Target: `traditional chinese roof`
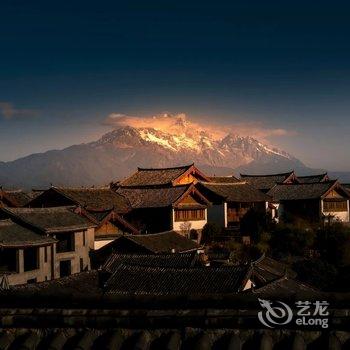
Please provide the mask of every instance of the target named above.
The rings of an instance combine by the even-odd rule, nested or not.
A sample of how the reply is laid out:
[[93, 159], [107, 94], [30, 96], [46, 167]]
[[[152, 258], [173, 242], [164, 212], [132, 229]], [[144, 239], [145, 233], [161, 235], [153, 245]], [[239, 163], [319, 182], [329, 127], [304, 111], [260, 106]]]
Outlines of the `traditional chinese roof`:
[[250, 267], [217, 267], [219, 268], [205, 267], [177, 268], [151, 267], [124, 265], [119, 265], [113, 274], [108, 280], [105, 287], [105, 292], [108, 294], [155, 295], [180, 295], [178, 296], [197, 295], [230, 294], [242, 291], [249, 277], [250, 271]]
[[313, 183], [329, 181], [329, 178], [327, 173], [323, 173], [323, 174], [314, 175], [304, 176], [297, 176], [298, 181], [301, 183]]
[[291, 172], [275, 174], [265, 175], [256, 175], [240, 174], [241, 178], [248, 182], [250, 184], [257, 189], [266, 191], [270, 189], [275, 185], [279, 183], [283, 183], [288, 181], [292, 181], [295, 177], [295, 175], [294, 171], [291, 171]]
[[296, 277], [296, 273], [287, 265], [272, 258], [268, 257], [263, 254], [260, 258], [252, 263], [253, 270], [252, 271], [252, 279], [256, 285], [264, 285], [269, 282], [273, 281], [282, 277], [287, 276], [294, 278]]
[[257, 295], [261, 298], [268, 299], [277, 299], [294, 298], [297, 300], [302, 300], [306, 298], [315, 298], [319, 297], [319, 300], [323, 300], [322, 297], [323, 293], [316, 289], [306, 284], [287, 276], [282, 277], [270, 282], [259, 288], [254, 288], [251, 292]]
[[205, 196], [210, 199], [213, 194], [220, 197], [224, 200], [228, 202], [268, 202], [271, 198], [262, 192], [258, 190], [249, 184], [245, 182], [239, 181], [241, 182], [229, 183], [198, 183], [197, 187], [201, 193]]
[[176, 181], [180, 178], [188, 174], [194, 174], [202, 180], [207, 180], [207, 177], [196, 168], [193, 163], [189, 165], [176, 167], [162, 168], [140, 168], [133, 174], [129, 177], [120, 182], [118, 185], [122, 187], [131, 187], [154, 186], [172, 186], [177, 185]]
[[183, 185], [171, 187], [153, 187], [131, 188], [119, 188], [117, 192], [129, 200], [130, 204], [133, 209], [144, 208], [155, 208], [175, 206], [179, 203], [180, 200], [188, 195], [193, 194], [200, 198], [199, 201], [205, 205], [209, 204], [208, 200], [201, 195], [193, 184], [189, 184], [187, 185]]
[[158, 254], [169, 253], [173, 251], [179, 253], [194, 251], [200, 249], [200, 246], [195, 242], [174, 231], [167, 231], [167, 232], [139, 235], [126, 235], [119, 238], [115, 241], [110, 243], [118, 251], [117, 247], [119, 242], [126, 240], [136, 245], [153, 254]]
[[102, 294], [102, 290], [99, 277], [99, 272], [95, 270], [86, 271], [68, 276], [38, 283], [18, 285], [11, 286], [11, 292], [21, 296], [34, 295], [39, 294], [42, 298], [55, 296], [59, 298], [63, 296], [68, 298], [72, 297], [76, 297], [84, 299], [85, 296], [92, 296], [97, 297]]
[[343, 187], [349, 192], [350, 192], [350, 184], [342, 184]]
[[[0, 339], [4, 349], [77, 349], [81, 350], [100, 349], [167, 349], [172, 350], [185, 348], [189, 349], [214, 350], [219, 348], [225, 350], [236, 350], [241, 349], [250, 350], [279, 348], [280, 344], [283, 344], [283, 349], [299, 350], [309, 348], [309, 344], [318, 349], [325, 349], [324, 344], [329, 350], [347, 349], [350, 332], [343, 329], [339, 332], [330, 332], [310, 330], [306, 327], [297, 331], [281, 327], [277, 330], [263, 330], [246, 326], [239, 327], [235, 314], [227, 318], [234, 324], [223, 327], [217, 326], [207, 327], [203, 326], [174, 327], [149, 327], [145, 326], [140, 328], [122, 327], [99, 327], [93, 328], [89, 326], [76, 328], [67, 327], [63, 328], [23, 328], [17, 328], [13, 327], [0, 330]], [[204, 321], [204, 316], [200, 315], [196, 318]], [[70, 321], [69, 315], [64, 317]], [[172, 316], [174, 321], [179, 319]]]
[[43, 246], [52, 244], [57, 241], [51, 237], [47, 236], [43, 234], [39, 234], [31, 230], [16, 223], [9, 219], [4, 220], [0, 220], [0, 248], [16, 248], [36, 246]]
[[1, 208], [0, 217], [9, 217], [15, 222], [28, 225], [46, 233], [55, 233], [82, 230], [97, 226], [86, 218], [74, 212], [75, 208], [71, 207], [54, 207], [52, 208]]
[[113, 209], [119, 213], [125, 213], [131, 208], [126, 198], [119, 194], [109, 188], [62, 188], [52, 187], [45, 191], [28, 203], [28, 206], [33, 207], [46, 207], [51, 206], [49, 200], [50, 196], [59, 194], [64, 197], [62, 203], [64, 205], [78, 205], [90, 210], [104, 210]]
[[113, 210], [88, 210], [82, 208], [76, 210], [76, 212], [84, 216], [85, 216], [93, 222], [99, 227], [105, 223], [110, 222], [117, 227], [121, 228], [122, 230], [127, 232], [131, 234], [140, 234], [139, 230], [137, 229], [131, 224], [121, 216]]
[[27, 193], [22, 190], [5, 190], [0, 188], [0, 207], [2, 202], [4, 206], [17, 207], [22, 207], [26, 205], [30, 200], [30, 198], [27, 194]]
[[340, 193], [346, 198], [349, 198], [349, 193], [341, 186], [337, 180], [318, 183], [290, 184], [279, 184], [274, 186], [267, 194], [272, 197], [274, 201], [299, 200], [320, 199], [327, 195], [331, 190], [336, 189]]
[[126, 265], [138, 266], [151, 267], [161, 267], [184, 268], [194, 266], [197, 261], [198, 254], [195, 252], [190, 253], [182, 253], [160, 254], [155, 255], [145, 254], [123, 254], [113, 253], [102, 266], [102, 270], [113, 273], [121, 264]]
[[218, 183], [231, 183], [240, 182], [241, 180], [232, 175], [228, 176], [208, 176], [209, 182]]

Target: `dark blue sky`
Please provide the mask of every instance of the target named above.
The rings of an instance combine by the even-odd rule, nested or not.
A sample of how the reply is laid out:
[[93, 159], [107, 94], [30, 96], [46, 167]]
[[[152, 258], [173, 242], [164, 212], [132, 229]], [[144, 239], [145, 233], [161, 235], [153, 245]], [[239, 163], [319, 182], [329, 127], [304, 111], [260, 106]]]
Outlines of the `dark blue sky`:
[[284, 128], [296, 136], [271, 136], [270, 141], [302, 159], [310, 166], [341, 170], [350, 170], [350, 117], [350, 5], [345, 1], [165, 1], [5, 1], [1, 1], [0, 22], [0, 160], [9, 160], [31, 153], [95, 139], [108, 129], [102, 122], [111, 112], [145, 116], [168, 111], [175, 113], [184, 112], [198, 121], [202, 118], [219, 123], [260, 123], [265, 128]]

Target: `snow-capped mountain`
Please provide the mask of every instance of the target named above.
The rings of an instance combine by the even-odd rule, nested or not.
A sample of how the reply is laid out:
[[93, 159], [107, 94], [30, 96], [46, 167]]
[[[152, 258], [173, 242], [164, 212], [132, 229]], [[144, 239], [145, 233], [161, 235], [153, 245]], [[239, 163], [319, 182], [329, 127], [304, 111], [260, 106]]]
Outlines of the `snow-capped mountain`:
[[111, 181], [125, 177], [138, 167], [153, 167], [174, 166], [183, 164], [194, 163], [210, 174], [228, 174], [234, 171], [273, 172], [286, 171], [292, 169], [306, 169], [302, 162], [285, 152], [268, 146], [251, 137], [244, 137], [230, 133], [222, 137], [213, 137], [207, 132], [186, 127], [185, 121], [170, 132], [149, 128], [120, 127], [104, 135], [98, 140], [90, 143], [72, 146], [62, 150], [49, 151], [44, 153], [31, 155], [14, 161], [0, 163], [0, 184], [9, 187], [26, 187], [47, 186], [51, 183], [58, 185], [74, 186], [107, 184]]
[[155, 153], [149, 155], [145, 160], [141, 161], [143, 166], [161, 166], [165, 163], [171, 163], [165, 165], [182, 164], [185, 162], [193, 162], [205, 165], [219, 167], [224, 167], [233, 169], [250, 163], [255, 161], [264, 162], [289, 162], [302, 167], [302, 163], [292, 156], [285, 152], [265, 145], [252, 137], [244, 137], [230, 133], [224, 137], [219, 139], [212, 138], [209, 134], [203, 131], [187, 130], [185, 132], [173, 133], [163, 131], [152, 128], [141, 128], [123, 127], [106, 134], [99, 141], [89, 144], [93, 148], [110, 147], [121, 150], [133, 149], [130, 155], [131, 158], [135, 156], [134, 151], [151, 150]]

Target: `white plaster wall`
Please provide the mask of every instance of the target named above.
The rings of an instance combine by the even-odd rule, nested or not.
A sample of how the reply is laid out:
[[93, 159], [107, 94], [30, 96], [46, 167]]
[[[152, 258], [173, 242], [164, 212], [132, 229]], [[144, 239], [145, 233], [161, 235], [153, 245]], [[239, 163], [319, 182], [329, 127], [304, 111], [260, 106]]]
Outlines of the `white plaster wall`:
[[71, 272], [72, 274], [80, 272], [80, 258], [82, 258], [84, 267], [88, 267], [89, 270], [91, 266], [90, 261], [89, 252], [94, 246], [94, 228], [91, 228], [86, 231], [86, 243], [84, 247], [83, 242], [83, 231], [75, 232], [75, 250], [71, 252], [55, 253], [55, 260], [54, 258], [55, 264], [55, 278], [60, 277], [60, 261], [65, 260], [71, 260]]
[[115, 239], [103, 239], [99, 240], [95, 240], [94, 245], [94, 249], [97, 250], [108, 244], [114, 240]]
[[335, 220], [338, 220], [344, 222], [348, 222], [350, 221], [349, 212], [349, 199], [347, 202], [347, 211], [339, 212], [328, 212], [324, 211], [324, 204], [322, 199], [321, 204], [321, 210], [324, 215], [327, 216], [329, 215], [334, 216]]
[[[23, 249], [19, 249], [18, 254], [18, 273], [14, 273], [7, 275], [10, 286], [11, 285], [25, 284], [28, 280], [37, 278], [37, 282], [40, 282], [51, 279], [51, 247], [39, 247], [39, 268], [35, 270], [29, 271], [24, 271]], [[44, 257], [44, 249], [48, 249], [48, 258], [46, 264]]]
[[191, 220], [183, 221], [175, 221], [175, 211], [176, 210], [172, 209], [172, 229], [176, 231], [181, 231], [181, 225], [184, 223], [191, 223], [191, 229], [201, 230], [207, 222], [207, 209], [205, 209], [205, 218], [204, 220], [200, 220], [190, 221]]

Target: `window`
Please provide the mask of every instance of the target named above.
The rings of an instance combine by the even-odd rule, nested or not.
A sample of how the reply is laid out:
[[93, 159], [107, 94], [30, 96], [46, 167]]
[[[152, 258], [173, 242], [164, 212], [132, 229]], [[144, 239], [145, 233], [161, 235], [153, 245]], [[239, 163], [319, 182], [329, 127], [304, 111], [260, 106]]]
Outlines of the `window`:
[[0, 272], [18, 272], [17, 267], [17, 250], [15, 249], [0, 249]]
[[83, 246], [86, 246], [86, 231], [83, 231]]
[[35, 270], [39, 268], [39, 260], [38, 253], [39, 249], [37, 248], [27, 248], [23, 250], [24, 266], [24, 271], [28, 271]]
[[190, 210], [175, 210], [175, 221], [189, 221], [204, 220], [205, 218], [205, 209], [192, 209]]
[[47, 263], [48, 259], [48, 251], [49, 247], [44, 247], [44, 262]]
[[80, 271], [82, 272], [84, 269], [84, 265], [83, 258], [80, 258]]
[[56, 238], [58, 241], [56, 245], [56, 251], [57, 253], [70, 252], [75, 250], [75, 243], [74, 239], [75, 237], [74, 233], [61, 233], [56, 235]]
[[323, 202], [323, 208], [325, 212], [332, 212], [347, 211], [347, 200], [335, 201], [328, 200]]
[[60, 261], [60, 277], [63, 277], [71, 275], [71, 260], [62, 260], [64, 261]]

